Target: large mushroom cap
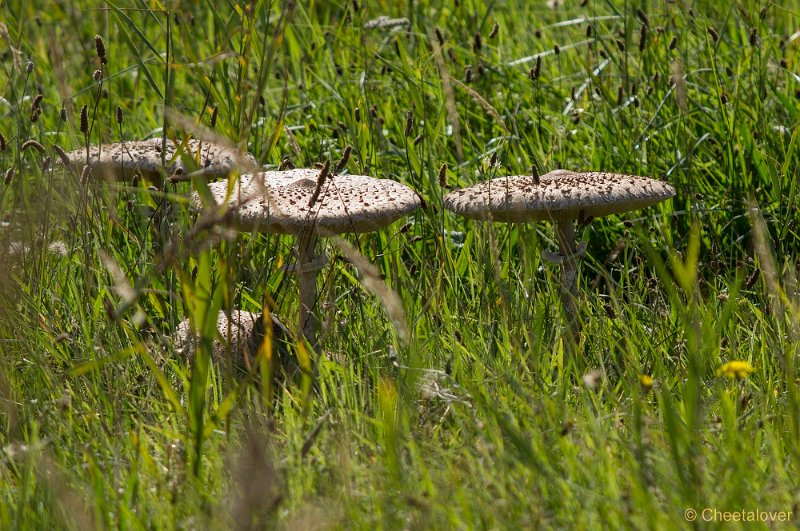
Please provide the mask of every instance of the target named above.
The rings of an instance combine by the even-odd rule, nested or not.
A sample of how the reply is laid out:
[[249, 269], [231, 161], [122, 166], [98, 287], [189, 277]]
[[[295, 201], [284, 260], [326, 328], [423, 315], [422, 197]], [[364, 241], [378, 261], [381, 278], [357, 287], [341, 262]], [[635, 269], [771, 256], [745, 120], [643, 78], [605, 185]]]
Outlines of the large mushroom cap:
[[[243, 229], [272, 233], [299, 234], [310, 229], [321, 235], [368, 232], [380, 229], [421, 206], [420, 197], [412, 189], [395, 181], [356, 175], [339, 175], [329, 176], [317, 193], [320, 170], [308, 169], [294, 169], [280, 172], [268, 172], [241, 176], [229, 198], [227, 181], [210, 184], [209, 188], [216, 203], [221, 205], [227, 201], [233, 216], [234, 224]], [[201, 205], [199, 194], [193, 194], [192, 204], [198, 209]], [[316, 191], [318, 196], [313, 205], [308, 207]]]
[[[176, 152], [182, 144], [168, 139], [163, 159], [168, 164], [165, 168], [162, 162], [163, 138], [155, 138], [150, 140], [126, 142], [90, 147], [88, 163], [94, 176], [115, 180], [130, 180], [136, 173], [146, 178], [159, 178], [163, 172], [168, 175], [185, 173], [194, 168], [187, 168], [184, 159], [194, 159], [197, 168], [202, 169], [208, 177], [224, 177], [237, 167], [249, 172], [258, 165], [251, 154], [239, 154], [235, 149], [220, 145], [195, 139], [189, 139], [177, 157]], [[70, 165], [80, 171], [87, 163], [86, 149], [78, 149], [65, 154]]]
[[640, 209], [673, 197], [676, 191], [670, 185], [650, 178], [602, 172], [592, 172], [578, 173], [565, 170], [555, 170], [539, 178], [538, 184], [533, 176], [514, 176], [497, 178], [449, 193], [444, 200], [444, 206], [451, 211], [472, 219], [518, 222], [598, 217]]

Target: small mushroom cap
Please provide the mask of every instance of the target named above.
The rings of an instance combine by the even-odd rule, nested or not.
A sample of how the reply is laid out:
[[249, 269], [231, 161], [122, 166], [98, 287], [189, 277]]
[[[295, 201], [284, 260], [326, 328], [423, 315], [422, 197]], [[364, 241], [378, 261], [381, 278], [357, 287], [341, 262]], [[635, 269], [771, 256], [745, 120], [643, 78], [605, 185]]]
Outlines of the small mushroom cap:
[[444, 200], [444, 205], [447, 209], [471, 219], [503, 221], [508, 222], [526, 222], [539, 220], [584, 219], [637, 210], [673, 197], [675, 192], [672, 186], [657, 180], [643, 177], [601, 172], [578, 173], [565, 170], [556, 170], [540, 177], [538, 185], [533, 176], [518, 176], [500, 177], [449, 193]]
[[[251, 154], [240, 155], [235, 149], [217, 144], [193, 139], [188, 140], [180, 155], [176, 156], [177, 148], [182, 144], [167, 139], [165, 157], [168, 167], [163, 167], [162, 160], [163, 139], [155, 138], [150, 140], [125, 142], [103, 145], [99, 150], [97, 146], [89, 147], [89, 164], [93, 175], [111, 180], [130, 180], [136, 173], [148, 179], [159, 179], [164, 172], [168, 175], [186, 173], [192, 168], [187, 168], [183, 158], [194, 159], [197, 167], [210, 177], [225, 177], [233, 170], [238, 167], [245, 171], [250, 171], [259, 165]], [[87, 164], [86, 149], [78, 149], [65, 154], [71, 166], [79, 171]], [[59, 159], [58, 163], [65, 162]]]
[[[218, 338], [214, 341], [212, 353], [212, 360], [218, 364], [230, 356], [235, 367], [240, 370], [246, 369], [253, 366], [255, 357], [265, 335], [262, 314], [232, 309], [229, 332], [229, 319], [224, 311], [219, 312], [217, 323]], [[291, 364], [293, 356], [289, 356], [286, 346], [289, 338], [289, 333], [285, 326], [273, 315], [271, 315], [273, 344], [273, 358], [281, 364], [283, 370], [292, 373], [299, 369]], [[173, 336], [178, 351], [192, 361], [196, 350], [196, 339], [192, 332], [190, 323], [187, 318], [179, 324]]]
[[[417, 209], [421, 204], [420, 197], [410, 188], [393, 180], [356, 175], [330, 175], [319, 189], [316, 201], [310, 208], [309, 203], [317, 191], [320, 169], [293, 169], [279, 172], [267, 172], [241, 176], [234, 187], [232, 195], [228, 198], [228, 183], [221, 181], [208, 186], [217, 205], [227, 202], [233, 216], [233, 224], [246, 231], [256, 230], [269, 233], [300, 234], [309, 229], [322, 236], [345, 233], [371, 232], [384, 227], [403, 216]], [[194, 193], [191, 202], [196, 209], [202, 206], [199, 195]]]

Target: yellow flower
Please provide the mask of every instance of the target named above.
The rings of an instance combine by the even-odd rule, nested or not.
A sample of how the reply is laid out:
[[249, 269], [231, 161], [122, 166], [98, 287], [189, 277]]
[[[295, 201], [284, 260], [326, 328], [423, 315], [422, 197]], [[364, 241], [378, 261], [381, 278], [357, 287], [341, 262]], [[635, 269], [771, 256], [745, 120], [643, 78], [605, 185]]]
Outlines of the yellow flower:
[[651, 376], [646, 374], [642, 374], [639, 378], [640, 383], [644, 391], [647, 392], [653, 388], [654, 380]]
[[744, 378], [746, 377], [755, 370], [749, 362], [745, 361], [731, 361], [724, 364], [718, 369], [717, 374], [719, 376], [725, 376], [731, 378], [737, 377], [738, 378]]

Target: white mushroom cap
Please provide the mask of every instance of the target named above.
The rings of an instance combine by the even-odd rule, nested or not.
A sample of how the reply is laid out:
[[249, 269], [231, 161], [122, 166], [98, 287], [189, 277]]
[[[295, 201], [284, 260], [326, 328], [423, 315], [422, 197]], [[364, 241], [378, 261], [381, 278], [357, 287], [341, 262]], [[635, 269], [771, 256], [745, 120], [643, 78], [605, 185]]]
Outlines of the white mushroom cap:
[[[227, 182], [212, 183], [209, 188], [216, 203], [221, 205], [227, 201], [233, 215], [234, 224], [243, 229], [272, 233], [299, 234], [310, 229], [321, 235], [368, 232], [380, 229], [421, 206], [421, 199], [412, 189], [395, 181], [356, 175], [330, 175], [319, 191], [316, 202], [309, 208], [309, 203], [317, 189], [320, 170], [310, 169], [295, 169], [279, 172], [268, 172], [241, 176], [229, 199]], [[201, 206], [199, 195], [194, 193], [191, 201], [196, 208]]]
[[[180, 156], [175, 156], [180, 143], [167, 139], [165, 158], [168, 165], [166, 169], [162, 164], [163, 138], [155, 138], [150, 140], [115, 143], [101, 146], [92, 146], [89, 150], [89, 165], [94, 176], [107, 178], [113, 180], [129, 180], [137, 173], [147, 178], [159, 178], [163, 172], [168, 175], [185, 173], [189, 171], [184, 162], [184, 158], [194, 158], [198, 168], [203, 170], [206, 175], [212, 177], [225, 177], [234, 169], [238, 167], [245, 171], [250, 171], [258, 164], [251, 154], [240, 155], [235, 149], [220, 145], [195, 139], [189, 139]], [[71, 166], [80, 171], [87, 163], [85, 148], [72, 151], [66, 154]]]
[[675, 193], [674, 187], [660, 181], [644, 177], [602, 172], [577, 173], [566, 170], [555, 170], [539, 178], [539, 183], [531, 176], [500, 177], [449, 193], [444, 200], [444, 206], [451, 211], [472, 219], [520, 222], [598, 217], [640, 209], [673, 197]]

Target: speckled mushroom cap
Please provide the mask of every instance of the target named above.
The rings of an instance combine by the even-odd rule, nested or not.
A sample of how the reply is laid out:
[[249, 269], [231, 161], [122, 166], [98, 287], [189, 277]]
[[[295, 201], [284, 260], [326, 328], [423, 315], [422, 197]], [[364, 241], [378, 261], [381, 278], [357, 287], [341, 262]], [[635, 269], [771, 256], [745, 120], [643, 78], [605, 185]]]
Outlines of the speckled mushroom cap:
[[540, 177], [537, 185], [533, 176], [514, 176], [497, 178], [462, 189], [450, 192], [444, 199], [444, 206], [451, 211], [472, 219], [518, 222], [596, 217], [640, 209], [672, 197], [676, 193], [670, 185], [650, 178], [602, 172], [577, 173], [566, 170], [556, 170]]
[[[299, 234], [310, 227], [319, 235], [368, 232], [380, 229], [421, 206], [420, 197], [410, 188], [393, 180], [356, 175], [337, 175], [328, 177], [321, 189], [317, 201], [309, 209], [309, 203], [317, 188], [317, 180], [321, 170], [314, 169], [295, 169], [279, 172], [268, 172], [240, 176], [230, 198], [227, 197], [227, 181], [208, 185], [216, 203], [221, 204], [227, 200], [233, 215], [233, 223], [241, 229], [273, 233]], [[199, 196], [195, 193], [191, 201], [196, 208], [202, 205]]]
[[[231, 310], [230, 335], [229, 334], [229, 323], [227, 315], [223, 310], [219, 312], [217, 323], [217, 330], [222, 341], [216, 339], [213, 344], [212, 359], [218, 362], [224, 360], [230, 351], [233, 360], [237, 365], [246, 366], [246, 359], [252, 360], [256, 353], [264, 336], [263, 332], [262, 315], [245, 311]], [[196, 348], [196, 339], [192, 334], [190, 322], [187, 318], [179, 324], [175, 331], [174, 336], [177, 351], [192, 361]], [[284, 338], [288, 336], [284, 326], [272, 315], [273, 337], [278, 338]]]
[[[171, 140], [167, 140], [165, 158], [168, 165], [166, 169], [162, 164], [163, 139], [155, 138], [150, 140], [126, 142], [103, 145], [99, 151], [97, 146], [89, 147], [89, 165], [94, 176], [107, 178], [113, 180], [128, 180], [138, 173], [147, 178], [160, 178], [162, 171], [168, 175], [185, 173], [189, 171], [184, 162], [184, 158], [194, 158], [199, 169], [203, 169], [208, 177], [225, 177], [238, 165], [244, 171], [250, 171], [258, 165], [251, 154], [240, 155], [235, 149], [204, 141], [193, 139], [188, 140], [180, 156], [175, 155], [180, 144]], [[66, 154], [71, 166], [80, 172], [86, 164], [86, 149], [77, 149]]]

